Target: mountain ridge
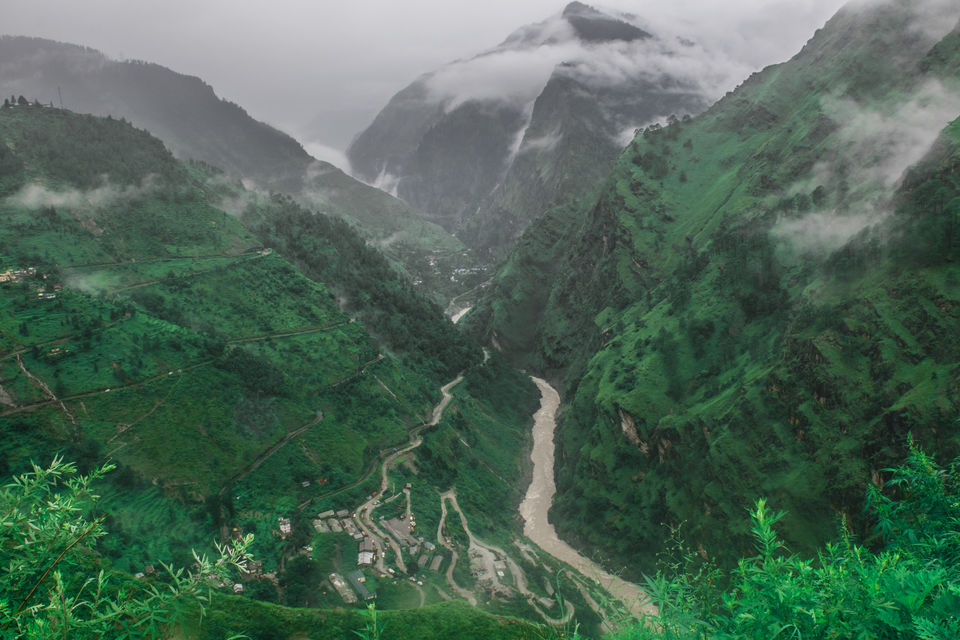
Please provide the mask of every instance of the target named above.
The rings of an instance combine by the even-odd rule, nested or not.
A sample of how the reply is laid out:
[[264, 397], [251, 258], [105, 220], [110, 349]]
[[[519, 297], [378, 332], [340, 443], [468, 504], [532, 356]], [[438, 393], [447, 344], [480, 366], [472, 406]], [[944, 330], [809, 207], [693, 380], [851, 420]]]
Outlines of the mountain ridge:
[[[951, 202], [952, 177], [931, 167], [930, 145], [960, 112], [956, 78], [957, 32], [926, 35], [912, 26], [916, 9], [894, 1], [875, 11], [851, 7], [832, 18], [795, 59], [756, 73], [702, 115], [664, 127], [649, 127], [630, 145], [596, 198], [581, 208], [560, 208], [532, 225], [478, 307], [463, 320], [523, 365], [560, 379], [568, 408], [558, 428], [558, 498], [553, 511], [567, 536], [642, 568], [663, 535], [653, 523], [684, 524], [687, 540], [721, 557], [749, 545], [743, 531], [724, 528], [737, 518], [731, 502], [749, 504], [759, 490], [788, 510], [788, 544], [808, 549], [833, 533], [831, 513], [841, 513], [857, 533], [865, 480], [903, 456], [907, 431], [946, 456], [957, 451], [956, 437], [939, 425], [957, 405], [953, 336], [957, 290], [950, 284], [955, 268], [942, 241], [932, 242], [926, 264], [907, 257], [949, 224], [949, 206], [917, 218], [920, 231], [894, 231], [926, 206], [907, 195], [917, 182]], [[914, 318], [918, 307], [933, 330], [924, 334]]]
[[[0, 94], [18, 94], [59, 104], [58, 90], [62, 94], [66, 105], [76, 111], [125, 119], [154, 133], [180, 158], [198, 160], [221, 169], [234, 178], [247, 180], [251, 188], [289, 193], [306, 206], [343, 217], [361, 230], [368, 240], [379, 245], [411, 279], [438, 281], [444, 280], [422, 265], [428, 254], [440, 253], [453, 263], [449, 269], [473, 265], [473, 260], [462, 255], [466, 248], [446, 232], [415, 215], [408, 206], [393, 197], [355, 179], [329, 163], [312, 158], [294, 138], [251, 117], [240, 106], [217, 97], [212, 87], [199, 78], [181, 74], [157, 64], [137, 61], [114, 61], [95, 49], [38, 38], [4, 36], [0, 38], [0, 59], [4, 60], [0, 80]], [[447, 286], [455, 292], [437, 294], [441, 302], [459, 291], [446, 274]]]

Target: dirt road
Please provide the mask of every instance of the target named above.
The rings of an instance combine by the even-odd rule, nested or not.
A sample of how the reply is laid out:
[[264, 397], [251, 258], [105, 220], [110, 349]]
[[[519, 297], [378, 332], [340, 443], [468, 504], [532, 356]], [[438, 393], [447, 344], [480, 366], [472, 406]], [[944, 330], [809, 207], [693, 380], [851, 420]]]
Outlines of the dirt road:
[[[435, 426], [442, 418], [444, 411], [452, 400], [451, 389], [464, 379], [461, 375], [441, 388], [442, 399], [434, 408], [429, 422], [411, 432], [412, 442], [402, 449], [396, 450], [385, 458], [381, 467], [381, 482], [379, 490], [355, 510], [357, 520], [361, 527], [379, 543], [380, 549], [378, 556], [378, 569], [382, 574], [385, 570], [383, 563], [383, 545], [390, 546], [394, 551], [396, 567], [405, 574], [407, 570], [402, 555], [402, 551], [397, 541], [391, 536], [380, 530], [374, 522], [373, 512], [379, 506], [381, 498], [385, 493], [389, 485], [389, 473], [397, 458], [419, 447], [424, 442], [419, 432], [428, 427]], [[409, 517], [409, 492], [407, 510]]]

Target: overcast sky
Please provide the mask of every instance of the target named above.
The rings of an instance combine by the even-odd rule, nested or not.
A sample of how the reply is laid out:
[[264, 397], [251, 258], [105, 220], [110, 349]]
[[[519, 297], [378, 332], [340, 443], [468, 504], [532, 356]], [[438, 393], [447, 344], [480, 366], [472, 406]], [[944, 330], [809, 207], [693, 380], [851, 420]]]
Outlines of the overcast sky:
[[[97, 48], [113, 58], [148, 60], [205, 80], [222, 97], [241, 104], [249, 113], [305, 140], [312, 135], [320, 142], [341, 148], [367, 124], [392, 95], [422, 73], [459, 58], [467, 57], [496, 45], [517, 28], [561, 12], [566, 0], [5, 0], [0, 0], [0, 30], [7, 34], [45, 37]], [[586, 3], [629, 11], [650, 25], [652, 31], [669, 28], [757, 69], [789, 58], [843, 4], [843, 0], [607, 0], [595, 3]]]

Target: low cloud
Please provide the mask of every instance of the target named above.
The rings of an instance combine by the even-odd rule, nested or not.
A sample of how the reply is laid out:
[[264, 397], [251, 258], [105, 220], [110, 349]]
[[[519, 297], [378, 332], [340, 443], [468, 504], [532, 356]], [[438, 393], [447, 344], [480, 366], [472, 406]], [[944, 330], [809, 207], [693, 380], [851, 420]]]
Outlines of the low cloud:
[[307, 142], [303, 145], [307, 153], [314, 158], [331, 164], [347, 173], [351, 173], [351, 166], [346, 154], [342, 150], [323, 144], [316, 142]]
[[840, 127], [834, 137], [837, 156], [817, 163], [808, 178], [795, 183], [787, 194], [808, 193], [820, 185], [835, 193], [842, 180], [849, 190], [847, 201], [861, 203], [857, 211], [818, 211], [796, 219], [783, 220], [773, 228], [772, 235], [800, 253], [830, 253], [840, 248], [856, 235], [870, 227], [880, 231], [892, 212], [891, 200], [909, 168], [921, 161], [930, 150], [944, 128], [960, 115], [960, 93], [946, 87], [937, 80], [929, 80], [911, 92], [910, 97], [889, 105], [863, 105], [850, 98], [827, 97], [822, 100], [822, 111]]
[[398, 197], [398, 190], [400, 181], [400, 177], [388, 172], [385, 166], [371, 185], [372, 186], [387, 193], [394, 197]]
[[532, 102], [547, 83], [555, 67], [567, 59], [579, 56], [581, 49], [576, 43], [566, 43], [519, 50], [495, 50], [466, 61], [460, 61], [444, 67], [428, 76], [426, 80], [428, 89], [435, 100], [443, 103], [447, 112], [451, 111], [468, 101], [502, 101], [521, 106]]
[[532, 152], [540, 153], [552, 151], [560, 142], [563, 137], [559, 127], [557, 127], [547, 135], [534, 138], [525, 138], [519, 150], [520, 154]]
[[907, 168], [917, 163], [927, 153], [942, 130], [960, 114], [960, 93], [949, 89], [937, 80], [930, 80], [914, 91], [912, 97], [889, 108], [865, 108], [852, 99], [827, 98], [823, 102], [824, 113], [841, 126], [837, 136], [842, 145], [844, 159], [857, 168], [855, 177], [860, 184], [865, 183], [891, 189], [899, 184]]
[[872, 210], [853, 213], [832, 210], [807, 214], [799, 218], [781, 220], [771, 231], [772, 237], [786, 242], [793, 251], [802, 255], [818, 255], [825, 257], [844, 246], [853, 238], [868, 228], [875, 227], [884, 222], [889, 214], [888, 210]]
[[700, 93], [709, 101], [715, 101], [753, 70], [749, 65], [714, 51], [710, 51], [700, 44], [685, 40], [681, 36], [668, 33], [659, 37], [643, 40], [613, 43], [598, 51], [586, 51], [580, 62], [570, 68], [573, 75], [580, 81], [590, 86], [605, 88], [622, 86], [627, 87], [640, 81], [656, 86], [659, 91], [682, 93]]
[[956, 27], [960, 18], [960, 5], [954, 0], [853, 0], [847, 5], [847, 9], [858, 10], [880, 7], [890, 7], [900, 11], [907, 10], [909, 14], [907, 28], [921, 35], [925, 42], [925, 46], [929, 47], [940, 40]]
[[32, 183], [25, 186], [18, 192], [6, 198], [8, 204], [34, 210], [46, 207], [80, 209], [97, 209], [107, 207], [119, 202], [139, 198], [155, 190], [155, 176], [148, 176], [137, 186], [120, 187], [110, 184], [105, 175], [102, 185], [86, 191], [74, 189], [54, 189], [39, 183]]
[[452, 63], [426, 76], [424, 81], [434, 100], [442, 103], [448, 112], [468, 101], [500, 101], [523, 107], [535, 100], [556, 70], [560, 68], [588, 86], [601, 87], [629, 86], [641, 81], [650, 83], [662, 90], [702, 93], [707, 100], [716, 100], [754, 69], [751, 65], [720, 50], [713, 50], [684, 38], [687, 33], [668, 19], [649, 24], [634, 16], [607, 10], [610, 14], [652, 33], [655, 37], [631, 41], [585, 42], [578, 40], [570, 24], [558, 14], [543, 22], [523, 28], [512, 35], [501, 45], [473, 58]]

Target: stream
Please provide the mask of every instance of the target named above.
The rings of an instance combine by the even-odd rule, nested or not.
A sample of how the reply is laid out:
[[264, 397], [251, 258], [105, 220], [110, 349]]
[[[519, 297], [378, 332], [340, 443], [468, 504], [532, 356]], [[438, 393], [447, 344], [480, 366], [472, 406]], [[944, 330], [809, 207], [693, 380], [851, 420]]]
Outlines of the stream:
[[519, 512], [524, 521], [524, 534], [540, 548], [558, 560], [567, 564], [587, 578], [594, 581], [623, 603], [632, 614], [657, 616], [657, 608], [649, 602], [647, 594], [636, 585], [607, 572], [595, 562], [583, 556], [559, 538], [554, 527], [549, 521], [548, 514], [556, 489], [554, 474], [554, 433], [556, 426], [555, 418], [560, 402], [559, 393], [543, 379], [531, 377], [541, 392], [541, 407], [534, 415], [532, 462], [534, 466], [532, 481], [519, 508]]

